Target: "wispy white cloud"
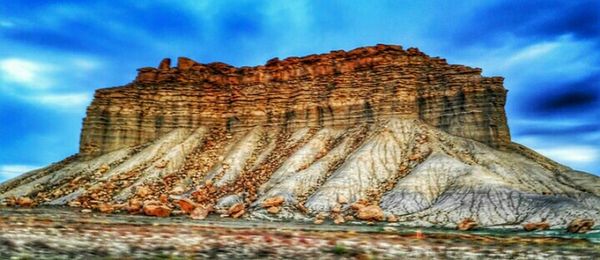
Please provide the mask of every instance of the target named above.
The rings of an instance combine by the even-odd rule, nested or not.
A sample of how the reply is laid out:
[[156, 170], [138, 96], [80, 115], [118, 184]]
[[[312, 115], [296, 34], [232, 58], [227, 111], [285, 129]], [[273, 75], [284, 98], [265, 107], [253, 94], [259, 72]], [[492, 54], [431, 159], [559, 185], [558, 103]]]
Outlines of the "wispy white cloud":
[[3, 81], [16, 83], [22, 86], [33, 88], [45, 88], [52, 85], [52, 81], [46, 75], [53, 70], [51, 66], [47, 64], [20, 58], [8, 58], [6, 59], [0, 60], [0, 77]]
[[567, 165], [572, 164], [591, 163], [596, 161], [599, 157], [600, 153], [596, 147], [586, 146], [561, 146], [559, 147], [554, 147], [539, 149], [537, 151], [542, 154], [560, 162], [566, 163]]
[[27, 97], [28, 100], [40, 104], [57, 108], [67, 109], [68, 108], [80, 108], [84, 107], [89, 103], [90, 99], [89, 94], [85, 93], [67, 93], [65, 94], [55, 94], [35, 95]]
[[595, 145], [598, 141], [590, 136], [589, 142], [585, 142], [586, 136], [583, 134], [575, 133], [576, 138], [571, 139], [560, 136], [538, 135], [514, 136], [513, 141], [524, 145], [555, 161], [578, 170], [582, 170], [596, 174], [600, 174], [600, 168], [598, 168], [597, 162], [600, 161], [600, 147]]
[[523, 39], [507, 37], [504, 45], [492, 49], [488, 48], [467, 48], [457, 53], [449, 53], [450, 59], [454, 55], [458, 55], [451, 62], [484, 68], [484, 75], [495, 76], [505, 76], [507, 85], [513, 91], [527, 90], [527, 85], [544, 80], [565, 82], [572, 81], [597, 73], [600, 69], [597, 64], [600, 59], [600, 55], [595, 50], [596, 46], [594, 42], [586, 39], [579, 39], [566, 35], [558, 38], [543, 41], [523, 43]]
[[0, 182], [4, 181], [5, 180], [13, 178], [27, 172], [40, 168], [39, 166], [27, 165], [0, 165]]
[[509, 57], [503, 65], [504, 67], [508, 67], [517, 64], [529, 61], [543, 56], [548, 54], [560, 46], [560, 43], [556, 42], [543, 42], [539, 43], [536, 43], [532, 45], [528, 46], [521, 50], [520, 50], [513, 55]]
[[[91, 57], [78, 55], [72, 55], [64, 58], [49, 57], [49, 62], [40, 62], [23, 58], [8, 58], [0, 60], [0, 82], [5, 83], [0, 85], [4, 95], [9, 95], [15, 98], [37, 105], [45, 106], [52, 109], [83, 109], [89, 102], [92, 94], [68, 87], [87, 78], [98, 69], [101, 67], [101, 63], [96, 59]], [[49, 65], [55, 63], [62, 65]]]

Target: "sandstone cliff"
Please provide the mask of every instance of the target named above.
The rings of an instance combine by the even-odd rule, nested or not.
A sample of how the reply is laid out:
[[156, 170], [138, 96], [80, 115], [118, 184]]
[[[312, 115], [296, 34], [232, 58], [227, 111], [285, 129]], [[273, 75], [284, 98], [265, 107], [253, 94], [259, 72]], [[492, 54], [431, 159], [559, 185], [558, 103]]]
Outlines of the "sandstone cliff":
[[104, 212], [124, 211], [160, 216], [188, 214], [196, 220], [215, 212], [229, 217], [295, 219], [319, 222], [329, 218], [336, 223], [355, 220], [400, 222], [406, 224], [470, 227], [508, 225], [563, 226], [576, 219], [600, 222], [600, 178], [565, 167], [511, 141], [504, 112], [506, 92], [499, 77], [481, 77], [481, 70], [447, 63], [442, 59], [429, 57], [415, 49], [404, 50], [397, 46], [378, 46], [282, 60], [272, 59], [264, 66], [235, 68], [222, 63], [200, 64], [182, 57], [174, 69], [167, 58], [157, 68], [141, 68], [135, 81], [125, 86], [98, 90], [84, 121], [79, 154], [46, 168], [31, 172], [0, 185], [0, 199], [11, 205], [67, 205], [94, 209]]
[[443, 59], [430, 57], [413, 48], [405, 50], [398, 46], [379, 45], [375, 47], [360, 48], [347, 52], [337, 50], [327, 54], [288, 58], [284, 60], [272, 59], [265, 66], [236, 68], [222, 63], [200, 64], [186, 58], [179, 58], [177, 66], [171, 68], [169, 59], [165, 59], [157, 68], [141, 68], [135, 82], [122, 87], [97, 90], [93, 104], [88, 109], [81, 137], [81, 152], [96, 155], [149, 142], [177, 128], [195, 129], [200, 126], [218, 126], [238, 132], [257, 125], [285, 127], [290, 130], [306, 127], [343, 127], [365, 122], [374, 122], [397, 116], [420, 119], [451, 134], [481, 141], [493, 147], [500, 147], [511, 142], [504, 112], [506, 92], [502, 85], [503, 79], [499, 77], [481, 77], [481, 70], [457, 65], [450, 65]]

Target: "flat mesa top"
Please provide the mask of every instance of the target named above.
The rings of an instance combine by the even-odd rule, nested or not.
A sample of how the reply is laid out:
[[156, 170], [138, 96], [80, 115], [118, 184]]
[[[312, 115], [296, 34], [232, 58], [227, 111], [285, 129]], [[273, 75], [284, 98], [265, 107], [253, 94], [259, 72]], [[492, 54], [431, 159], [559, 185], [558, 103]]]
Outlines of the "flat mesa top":
[[[329, 75], [337, 75], [360, 70], [369, 69], [375, 66], [395, 65], [404, 67], [424, 65], [442, 68], [448, 73], [481, 75], [481, 69], [460, 65], [449, 65], [446, 60], [438, 57], [430, 57], [416, 48], [409, 48], [405, 50], [400, 46], [379, 44], [375, 46], [357, 48], [350, 51], [338, 50], [323, 54], [315, 54], [302, 57], [289, 57], [282, 60], [275, 58], [268, 60], [265, 65], [236, 67], [220, 62], [202, 64], [185, 57], [178, 57], [177, 67], [172, 67], [170, 58], [163, 59], [157, 68], [151, 67], [139, 68], [135, 83], [151, 83], [175, 81], [184, 82], [210, 80], [230, 84], [238, 84], [277, 81], [284, 81], [295, 78], [311, 78]], [[497, 80], [502, 81], [502, 77], [491, 77]]]

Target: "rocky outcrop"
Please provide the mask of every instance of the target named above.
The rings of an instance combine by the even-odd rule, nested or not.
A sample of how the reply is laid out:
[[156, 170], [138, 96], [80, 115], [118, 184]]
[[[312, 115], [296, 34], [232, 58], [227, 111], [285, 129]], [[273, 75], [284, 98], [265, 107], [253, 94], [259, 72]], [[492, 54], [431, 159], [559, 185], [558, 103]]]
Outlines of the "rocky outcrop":
[[511, 141], [504, 113], [505, 92], [501, 78], [482, 78], [480, 70], [448, 64], [442, 59], [429, 57], [414, 49], [403, 50], [399, 47], [379, 45], [350, 51], [268, 61], [265, 66], [236, 68], [219, 63], [200, 64], [185, 58], [179, 58], [177, 67], [171, 68], [167, 58], [157, 68], [143, 68], [133, 83], [122, 87], [98, 90], [82, 128], [81, 153], [64, 161], [24, 175], [0, 185], [0, 200], [12, 205], [27, 200], [26, 206], [45, 205], [66, 205], [107, 212], [120, 211], [157, 216], [188, 214], [192, 219], [201, 220], [214, 213], [232, 218], [298, 219], [320, 224], [330, 220], [337, 224], [356, 221], [385, 221], [413, 225], [447, 226], [467, 230], [479, 227], [506, 226], [529, 230], [571, 226], [583, 233], [600, 221], [600, 178], [565, 167]]
[[504, 112], [506, 92], [502, 85], [503, 79], [499, 77], [482, 77], [480, 69], [448, 64], [444, 59], [429, 57], [415, 48], [403, 49], [399, 46], [378, 45], [348, 51], [333, 51], [327, 54], [288, 58], [283, 60], [273, 59], [262, 66], [237, 68], [221, 63], [200, 64], [186, 58], [179, 58], [177, 67], [170, 67], [170, 59], [163, 60], [157, 68], [141, 68], [135, 81], [125, 86], [98, 90], [85, 118], [81, 138], [81, 153], [96, 155], [149, 142], [175, 129], [181, 128], [194, 129], [201, 126], [218, 126], [238, 132], [257, 125], [284, 127], [291, 130], [306, 127], [344, 127], [366, 122], [373, 122], [396, 116], [415, 118], [453, 134], [483, 142], [493, 147], [501, 147], [511, 142]]

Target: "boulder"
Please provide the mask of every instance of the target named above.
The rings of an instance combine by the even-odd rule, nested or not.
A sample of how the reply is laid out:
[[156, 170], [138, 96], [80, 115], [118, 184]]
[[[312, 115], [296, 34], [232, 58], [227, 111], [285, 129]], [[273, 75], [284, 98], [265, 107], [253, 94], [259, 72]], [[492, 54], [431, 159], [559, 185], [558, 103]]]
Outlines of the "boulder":
[[128, 201], [128, 204], [125, 209], [131, 214], [138, 213], [142, 210], [143, 206], [143, 202], [141, 200], [137, 199], [132, 199]]
[[281, 206], [284, 202], [285, 201], [283, 196], [277, 196], [275, 197], [269, 198], [264, 200], [262, 204], [262, 207], [265, 208], [276, 207]]
[[345, 219], [343, 215], [340, 214], [336, 215], [333, 219], [334, 223], [337, 224], [341, 224], [345, 222]]
[[380, 221], [384, 220], [384, 213], [382, 209], [377, 205], [371, 205], [369, 206], [365, 206], [358, 209], [356, 217], [361, 220], [368, 221]]
[[112, 213], [115, 209], [115, 207], [109, 203], [100, 203], [97, 208], [100, 212], [108, 214]]
[[571, 221], [567, 227], [567, 232], [572, 233], [586, 233], [592, 229], [595, 224], [594, 220], [590, 219], [573, 219], [575, 220]]
[[478, 227], [478, 223], [474, 220], [470, 218], [466, 218], [457, 224], [457, 229], [463, 231], [472, 230]]
[[[228, 215], [232, 216], [232, 217], [236, 218], [240, 216], [242, 215], [238, 215], [241, 211], [245, 211], [245, 205], [242, 203], [237, 203], [233, 205], [228, 209]], [[237, 217], [233, 217], [236, 216], [238, 216]]]
[[143, 210], [146, 215], [151, 216], [162, 217], [166, 217], [170, 216], [172, 210], [170, 208], [158, 201], [146, 201], [143, 206]]
[[271, 214], [278, 214], [280, 211], [280, 207], [274, 206], [267, 208], [267, 212]]
[[197, 204], [191, 200], [186, 198], [184, 198], [176, 201], [177, 204], [181, 209], [184, 213], [189, 214], [197, 207]]
[[525, 231], [529, 231], [544, 230], [549, 229], [550, 227], [549, 223], [545, 222], [536, 222], [534, 223], [529, 223], [523, 224], [523, 228]]
[[136, 187], [136, 195], [142, 198], [144, 198], [151, 194], [151, 192], [152, 192], [150, 188], [146, 186], [140, 186]]
[[191, 218], [195, 220], [202, 220], [206, 218], [213, 210], [213, 206], [211, 205], [199, 205], [191, 212], [190, 217]]
[[340, 204], [346, 204], [348, 203], [348, 199], [344, 196], [343, 195], [339, 195], [337, 201]]
[[33, 206], [34, 202], [31, 198], [27, 197], [19, 197], [16, 201], [16, 205], [20, 206], [21, 207], [29, 207]]

